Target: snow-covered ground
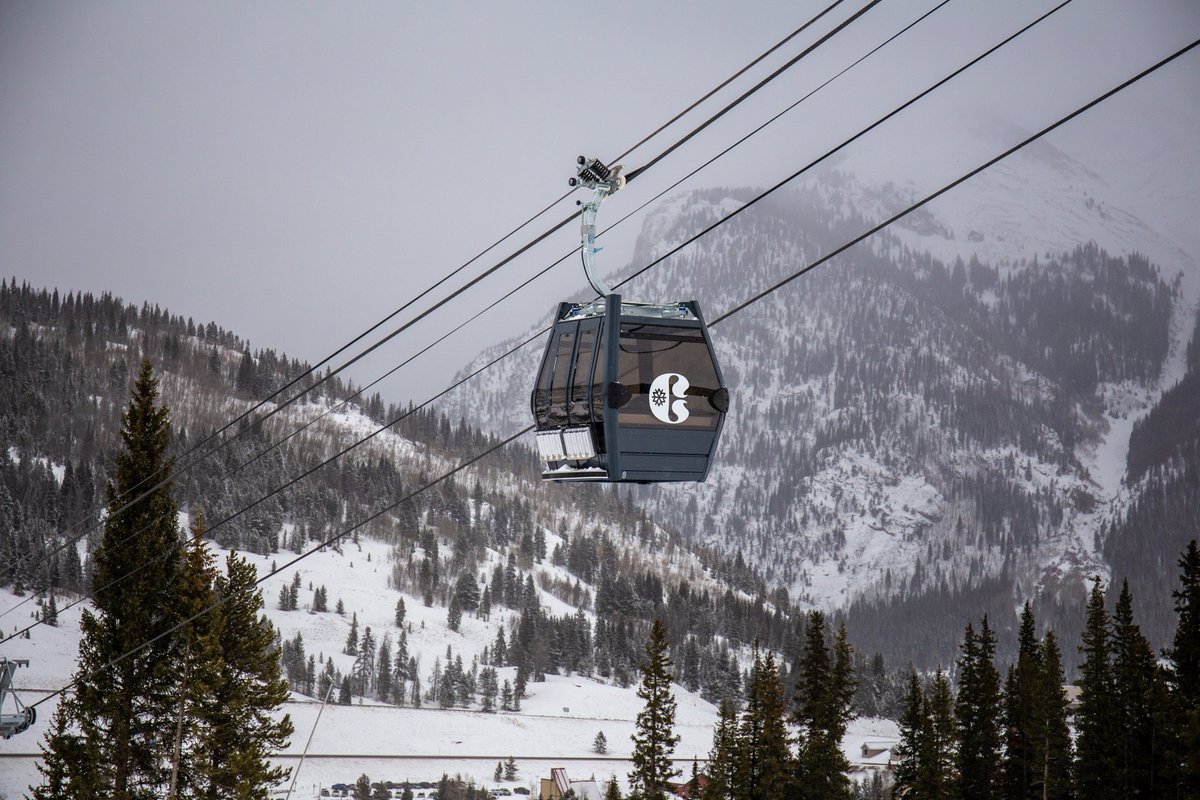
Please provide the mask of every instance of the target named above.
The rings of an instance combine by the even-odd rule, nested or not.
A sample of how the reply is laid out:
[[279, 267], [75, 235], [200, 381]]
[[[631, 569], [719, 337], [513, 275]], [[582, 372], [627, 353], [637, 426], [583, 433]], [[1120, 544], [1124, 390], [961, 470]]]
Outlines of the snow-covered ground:
[[[397, 707], [357, 698], [352, 706], [328, 705], [321, 714], [320, 703], [296, 694], [283, 708], [296, 725], [290, 746], [280, 755], [280, 763], [295, 769], [310, 734], [313, 740], [297, 778], [295, 797], [307, 798], [336, 782], [352, 782], [364, 773], [374, 780], [434, 781], [444, 773], [460, 774], [490, 786], [497, 761], [513, 756], [520, 767], [518, 779], [503, 786], [531, 786], [552, 767], [565, 767], [571, 777], [606, 779], [615, 774], [624, 784], [630, 765], [635, 716], [642, 707], [634, 686], [624, 689], [581, 675], [549, 675], [544, 683], [530, 683], [520, 713], [485, 714], [477, 710]], [[280, 589], [292, 582], [292, 569], [263, 582], [266, 612], [286, 640], [301, 633], [307, 653], [332, 657], [339, 670], [349, 671], [354, 658], [342, 653], [353, 615], [357, 615], [360, 635], [369, 625], [377, 642], [387, 633], [395, 644], [399, 631], [395, 624], [396, 600], [405, 597], [409, 652], [418, 658], [424, 684], [436, 658], [444, 660], [448, 645], [467, 664], [496, 638], [498, 626], [510, 617], [505, 611], [493, 612], [490, 622], [465, 614], [458, 633], [447, 628], [445, 607], [425, 607], [419, 598], [388, 588], [393, 563], [391, 545], [366, 539], [344, 544], [341, 554], [329, 548], [304, 560], [294, 567], [301, 574], [300, 611], [282, 611], [276, 608]], [[82, 605], [60, 612], [58, 627], [37, 626], [29, 639], [15, 639], [4, 646], [5, 657], [30, 659], [30, 668], [17, 670], [16, 682], [26, 703], [34, 703], [72, 679]], [[54, 698], [38, 708], [39, 720], [29, 731], [0, 744], [0, 796], [17, 797], [38, 780], [36, 758], [56, 702]], [[686, 774], [693, 758], [704, 759], [710, 748], [716, 708], [676, 685], [679, 766]], [[862, 741], [894, 738], [895, 724], [885, 720], [862, 720], [854, 724], [843, 746], [854, 761], [859, 761]], [[343, 601], [345, 614], [307, 612], [313, 594], [310, 585], [327, 587], [330, 610]], [[0, 622], [6, 636], [30, 623], [36, 604], [27, 603]], [[270, 557], [249, 556], [262, 575], [293, 556], [283, 551]], [[573, 610], [545, 592], [541, 600], [556, 615]], [[0, 614], [25, 599], [0, 590]], [[592, 753], [592, 742], [601, 731], [609, 743], [607, 756]], [[501, 668], [500, 680], [515, 680], [515, 668]], [[216, 550], [221, 562], [227, 553]]]

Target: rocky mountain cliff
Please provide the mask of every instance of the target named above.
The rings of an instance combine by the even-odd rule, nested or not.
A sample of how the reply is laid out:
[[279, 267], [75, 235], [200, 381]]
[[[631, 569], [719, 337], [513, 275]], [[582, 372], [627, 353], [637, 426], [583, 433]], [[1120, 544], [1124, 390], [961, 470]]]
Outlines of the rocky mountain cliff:
[[[1102, 178], [1050, 144], [1039, 144], [712, 329], [733, 401], [716, 465], [706, 484], [644, 488], [634, 495], [653, 518], [759, 568], [770, 585], [785, 588], [798, 603], [842, 611], [865, 647], [919, 663], [947, 660], [966, 615], [988, 612], [1009, 635], [1015, 607], [1032, 598], [1042, 619], [1071, 640], [1089, 575], [1119, 580], [1137, 567], [1125, 556], [1129, 515], [1142, 493], [1144, 466], [1125, 467], [1132, 431], [1156, 424], [1148, 412], [1184, 374], [1200, 282], [1195, 259], [1114, 200]], [[711, 318], [902, 209], [924, 193], [900, 168], [863, 157], [837, 165], [755, 206], [631, 283], [624, 296], [643, 301], [697, 298]], [[734, 189], [697, 191], [668, 201], [647, 219], [629, 273], [747, 201], [755, 191]], [[475, 417], [507, 428], [524, 418], [523, 399], [540, 354], [532, 346], [502, 365], [492, 395], [472, 398]], [[1180, 539], [1145, 533], [1140, 548], [1154, 564], [1173, 563]], [[1171, 461], [1180, 476], [1196, 462], [1182, 450]], [[1161, 642], [1166, 629], [1151, 621], [1147, 629]], [[1178, 408], [1186, 387], [1164, 397]], [[980, 137], [1001, 138], [1005, 130], [987, 127]]]

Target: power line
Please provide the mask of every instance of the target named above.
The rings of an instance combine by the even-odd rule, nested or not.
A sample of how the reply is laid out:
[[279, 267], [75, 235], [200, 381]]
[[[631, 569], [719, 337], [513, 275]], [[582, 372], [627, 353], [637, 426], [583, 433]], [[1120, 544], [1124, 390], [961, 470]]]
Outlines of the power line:
[[[1050, 10], [939, 81], [901, 105], [874, 123], [816, 159], [810, 162], [799, 170], [739, 208], [700, 231], [616, 284], [619, 287], [629, 282], [694, 242], [714, 229], [776, 191], [784, 185], [809, 170], [876, 127], [915, 103], [952, 79], [1020, 36], [1068, 4], [1073, 0], [1065, 0], [1061, 4]], [[424, 407], [458, 387], [475, 375], [506, 357], [546, 332], [548, 328], [542, 330], [516, 348], [511, 350], [422, 404], [380, 428], [299, 476], [294, 478], [207, 528], [211, 531], [246, 512], [350, 451], [387, 429], [417, 410]], [[861, 58], [773, 117], [695, 170], [690, 175], [698, 171], [743, 142], [839, 76], [896, 37], [894, 36]], [[547, 271], [575, 251], [568, 254], [504, 296], [501, 300], [505, 299]], [[117, 578], [105, 587], [112, 585], [150, 565], [145, 564]], [[0, 644], [29, 630], [39, 624], [40, 620], [32, 623], [24, 629], [13, 634], [6, 639], [0, 640]], [[904, 32], [941, 7], [943, 2], [899, 32]], [[65, 610], [83, 601], [84, 596], [61, 609]], [[668, 191], [684, 179], [681, 180], [659, 193], [658, 197]], [[618, 220], [618, 224], [633, 215], [635, 211]], [[500, 299], [492, 305], [499, 304]], [[465, 326], [465, 321], [459, 328]]]
[[[727, 311], [712, 322], [711, 327], [741, 312], [809, 271], [892, 224], [1039, 139], [1170, 63], [1200, 45], [1199, 38], [1189, 44], [999, 154], [819, 259]], [[259, 585], [321, 549], [387, 513], [418, 494], [447, 479], [532, 430], [534, 426], [529, 425], [399, 500], [385, 507], [258, 579], [255, 585]], [[224, 601], [220, 600], [153, 638], [122, 654], [102, 668], [88, 674], [95, 674], [111, 667], [222, 605]], [[34, 707], [68, 690], [80, 681], [76, 680], [30, 706]], [[723, 221], [731, 219], [742, 210], [776, 189], [777, 185], [725, 217]], [[801, 174], [796, 173], [788, 181]]]
[[[530, 249], [572, 221], [578, 214], [578, 212], [573, 212], [567, 217], [540, 235], [503, 259], [497, 264], [491, 267], [473, 278], [468, 282], [431, 306], [388, 334], [372, 345], [331, 371], [328, 372], [311, 386], [307, 386], [305, 390], [298, 393], [294, 396], [279, 404], [257, 420], [253, 425], [259, 425], [279, 413], [300, 398], [305, 396], [336, 375], [373, 352], [381, 347], [423, 319], [424, 319], [464, 293], [498, 270]], [[677, 148], [680, 144], [693, 137], [698, 133], [735, 107], [746, 100], [750, 96], [774, 79], [799, 62], [804, 56], [809, 54], [819, 46], [846, 28], [846, 26], [863, 15], [866, 11], [878, 4], [881, 0], [871, 0], [866, 5], [831, 31], [828, 32], [801, 53], [789, 61], [784, 67], [780, 67], [767, 77], [759, 82], [749, 90], [745, 92], [714, 115], [693, 130], [675, 144], [654, 158], [654, 160], [645, 166], [637, 170], [638, 173], [643, 173], [655, 163], [657, 163], [670, 152]], [[198, 450], [204, 445], [237, 423], [243, 420], [255, 410], [262, 408], [264, 404], [284, 391], [309, 375], [322, 363], [329, 361], [335, 356], [342, 353], [354, 344], [359, 342], [369, 334], [385, 323], [399, 313], [429, 293], [465, 267], [498, 244], [500, 242], [496, 242], [496, 244], [489, 247], [471, 259], [444, 278], [437, 282], [400, 308], [393, 312], [356, 338], [351, 342], [345, 345], [330, 356], [319, 362], [305, 373], [294, 379], [288, 384], [277, 390], [269, 397], [264, 399], [225, 425], [217, 431], [210, 434], [199, 443], [189, 448], [180, 458], [185, 458], [191, 455]], [[730, 78], [726, 79], [722, 86], [726, 85], [767, 56], [771, 52], [782, 44], [806, 29], [811, 25], [815, 23], [840, 4], [842, 0], [838, 0], [826, 8], [795, 31], [783, 41], [775, 45], [749, 65], [745, 67]], [[100, 521], [90, 523], [89, 527], [76, 536], [70, 537], [53, 551], [43, 555], [34, 566], [34, 570], [39, 565], [70, 547], [92, 531], [97, 529], [103, 523]], [[132, 500], [113, 511], [112, 516], [115, 516], [136, 505], [173, 479], [168, 475]], [[240, 437], [240, 432], [227, 439], [222, 440], [221, 444], [203, 455], [193, 459], [190, 463], [185, 464], [181, 467], [176, 475], [184, 473], [193, 468], [198, 463], [220, 451], [235, 439]], [[716, 90], [712, 90], [699, 101], [692, 103], [690, 107], [683, 112], [677, 115], [669, 122], [665, 125], [660, 127], [657, 133], [682, 116], [691, 109], [696, 107], [698, 103], [713, 95]], [[503, 241], [537, 217], [555, 205], [551, 204], [537, 213], [508, 234], [501, 241]], [[124, 494], [130, 493], [135, 489], [156, 475], [161, 474], [161, 469], [160, 472], [138, 482], [137, 485], [130, 488]], [[24, 601], [0, 613], [0, 618], [23, 604], [29, 601]], [[80, 525], [89, 521], [84, 520], [72, 525], [67, 530], [75, 529]], [[651, 137], [645, 137], [635, 147], [645, 142]], [[567, 193], [560, 200], [569, 196], [570, 192]], [[630, 150], [626, 150], [626, 155], [634, 148], [630, 148]], [[633, 180], [631, 175], [628, 180]], [[558, 203], [557, 199], [554, 203]]]
[[[260, 424], [357, 362], [470, 289], [566, 225], [577, 216], [578, 212], [573, 213], [464, 285], [405, 323], [335, 369], [329, 371], [312, 385], [272, 409], [253, 424]], [[310, 375], [315, 369], [348, 349], [433, 290], [567, 196], [568, 192], [514, 230], [345, 345], [287, 384], [187, 450], [180, 458], [185, 458], [286, 390]], [[640, 174], [798, 62], [881, 1], [871, 0], [865, 6], [763, 80], [737, 98], [637, 171]], [[843, 0], [837, 0], [754, 61], [723, 82], [718, 89], [726, 85], [783, 44], [809, 27], [835, 8]], [[102, 521], [93, 521], [86, 529], [41, 557], [34, 568], [71, 546], [101, 525]], [[137, 497], [114, 510], [112, 516], [126, 511], [172, 480], [169, 474]], [[222, 441], [217, 447], [183, 465], [175, 474], [187, 472], [198, 463], [220, 451], [239, 436], [240, 432]], [[630, 152], [713, 94], [714, 89], [626, 152]], [[161, 473], [161, 469], [122, 494], [126, 495]], [[88, 522], [85, 518], [70, 526], [68, 531]], [[0, 614], [0, 618], [17, 607], [22, 603]]]

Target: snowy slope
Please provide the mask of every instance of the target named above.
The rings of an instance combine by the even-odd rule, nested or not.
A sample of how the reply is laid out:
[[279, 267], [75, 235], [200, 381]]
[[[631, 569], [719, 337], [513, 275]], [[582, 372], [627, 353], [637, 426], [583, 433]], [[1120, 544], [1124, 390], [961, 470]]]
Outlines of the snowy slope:
[[[519, 780], [506, 786], [530, 785], [553, 766], [565, 766], [574, 778], [624, 776], [628, 772], [634, 719], [642, 707], [634, 686], [624, 689], [587, 677], [549, 675], [544, 683], [531, 682], [520, 713], [485, 714], [477, 710], [398, 707], [356, 698], [354, 706], [327, 705], [317, 725], [320, 703], [296, 694], [283, 708], [296, 725], [290, 746], [279, 757], [283, 765], [295, 767], [311, 732], [314, 738], [298, 778], [296, 797], [314, 797], [316, 788], [353, 780], [365, 772], [375, 780], [435, 780], [444, 772], [459, 773], [491, 786], [496, 761], [514, 756], [520, 766]], [[298, 564], [303, 586], [301, 605], [312, 599], [308, 584], [328, 586], [330, 608], [342, 599], [346, 614], [279, 611], [273, 600], [292, 579], [290, 570], [262, 583], [267, 613], [286, 641], [301, 633], [308, 653], [331, 655], [341, 671], [348, 671], [354, 659], [342, 652], [354, 613], [362, 632], [369, 625], [377, 638], [399, 635], [393, 619], [397, 599], [404, 596], [410, 628], [408, 646], [426, 677], [436, 657], [444, 659], [448, 645], [468, 663], [493, 641], [505, 614], [494, 613], [489, 623], [466, 614], [459, 632], [448, 630], [445, 607], [426, 608], [419, 599], [387, 588], [392, 562], [391, 546], [366, 539], [358, 544], [348, 543], [340, 554], [329, 548]], [[17, 683], [27, 704], [70, 682], [79, 637], [78, 624], [83, 605], [61, 613], [59, 627], [35, 627], [31, 637], [6, 644], [6, 657], [31, 659], [31, 668], [18, 671]], [[55, 700], [39, 708], [39, 720], [31, 730], [5, 743], [0, 751], [0, 794], [17, 795], [37, 776], [35, 764], [38, 745], [47, 730]], [[717, 709], [677, 685], [677, 731], [682, 738], [675, 754], [681, 762], [707, 756]], [[844, 745], [852, 756], [867, 737], [876, 740], [896, 734], [892, 722], [866, 719], [854, 726]], [[610, 748], [604, 757], [591, 753], [592, 740], [603, 730]], [[272, 558], [249, 555], [262, 575], [272, 568]], [[12, 608], [21, 599], [0, 591], [0, 609]], [[562, 614], [561, 601], [542, 592], [541, 602]], [[12, 615], [4, 629], [27, 624], [24, 615]], [[515, 680], [515, 668], [500, 668], [500, 680]], [[220, 561], [227, 553], [213, 548]]]
[[[1005, 445], [959, 452], [936, 464], [883, 456], [852, 447], [820, 454], [806, 474], [781, 474], [771, 467], [812, 444], [811, 426], [836, 422], [837, 352], [830, 380], [795, 374], [762, 356], [820, 344], [855, 300], [838, 295], [839, 262], [829, 264], [714, 330], [714, 338], [734, 400], [717, 461], [706, 485], [669, 487], [646, 495], [657, 518], [730, 553], [738, 549], [806, 604], [841, 609], [857, 597], [887, 594], [923, 560], [928, 581], [939, 575], [967, 585], [1007, 567], [1004, 553], [956, 541], [955, 519], [973, 514], [971, 505], [949, 501], [944, 490], [948, 475], [1004, 475], [1021, 493], [1057, 498], [1063, 520], [1039, 530], [1037, 544], [1008, 565], [1018, 573], [1014, 607], [1043, 587], [1110, 572], [1096, 546], [1097, 534], [1123, 507], [1125, 459], [1131, 427], [1182, 374], [1184, 351], [1200, 295], [1200, 241], [1180, 233], [1200, 202], [1200, 186], [1170, 169], [1171, 162], [1196, 163], [1197, 141], [1178, 142], [1179, 151], [1155, 153], [1143, 164], [1089, 166], [1048, 139], [1033, 144], [907, 217], [868, 245], [878, 257], [926, 254], [946, 264], [978, 258], [1004, 277], [1091, 242], [1113, 255], [1145, 254], [1173, 290], [1169, 348], [1156, 380], [1101, 383], [1094, 403], [1078, 409], [1085, 434], [1064, 460]], [[640, 277], [623, 292], [640, 300], [697, 297], [711, 317], [1025, 138], [1030, 132], [980, 113], [970, 124], [946, 137], [899, 133], [876, 146], [866, 142]], [[1004, 355], [971, 351], [968, 331], [955, 332], [935, 318], [935, 343], [958, 335], [964, 344], [917, 354], [904, 347], [877, 356], [894, 362], [919, 356], [937, 360], [959, 386], [982, 382], [1042, 405], [1053, 401], [1059, 376], [1045, 375]], [[624, 273], [644, 265], [753, 196], [749, 189], [701, 190], [669, 199], [646, 218], [633, 264]], [[504, 431], [526, 419], [525, 399], [540, 356], [540, 341], [492, 370], [494, 392], [459, 401]], [[888, 402], [899, 408], [905, 436], [927, 424], [930, 436], [954, 437], [945, 420], [929, 414], [918, 391], [906, 396], [887, 386]], [[731, 500], [745, 494], [762, 500], [751, 516], [730, 514]], [[877, 291], [868, 281], [841, 291], [844, 296]], [[925, 147], [895, 152], [894, 141], [924, 142]], [[886, 303], [909, 303], [902, 292], [883, 293]], [[512, 344], [505, 344], [480, 358], [482, 364]], [[778, 436], [775, 427], [795, 425], [794, 433]], [[1014, 461], [1029, 468], [1011, 475]]]

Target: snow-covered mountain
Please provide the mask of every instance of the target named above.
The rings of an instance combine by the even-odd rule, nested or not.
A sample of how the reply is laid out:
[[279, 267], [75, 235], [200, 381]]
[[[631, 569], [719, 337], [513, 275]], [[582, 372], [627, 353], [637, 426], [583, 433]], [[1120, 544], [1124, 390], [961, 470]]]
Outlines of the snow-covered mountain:
[[[449, 471], [495, 442], [433, 410], [385, 407], [379, 397], [355, 398], [353, 388], [333, 379], [261, 423], [237, 427], [238, 435], [193, 469], [189, 448], [259, 395], [305, 371], [305, 366], [267, 349], [253, 354], [235, 334], [149, 306], [133, 307], [112, 296], [53, 292], [12, 282], [0, 284], [0, 608], [5, 657], [31, 660], [15, 680], [26, 704], [68, 684], [73, 673], [93, 556], [101, 535], [80, 521], [97, 523], [131, 377], [143, 357], [151, 360], [173, 424], [179, 461], [173, 483], [184, 531], [203, 509], [208, 545], [220, 555], [236, 548], [256, 566], [294, 696], [284, 708], [299, 724], [283, 763], [295, 767], [329, 686], [351, 703], [326, 710], [301, 779], [305, 797], [314, 785], [358, 778], [436, 780], [445, 769], [492, 785], [495, 762], [512, 754], [522, 766], [518, 787], [554, 766], [568, 766], [575, 777], [628, 773], [629, 733], [641, 704], [636, 695], [637, 671], [651, 619], [665, 620], [679, 674], [681, 761], [707, 753], [716, 697], [739, 690], [753, 641], [791, 657], [805, 624], [751, 567], [682, 540], [674, 531], [649, 519], [621, 492], [543, 485], [527, 450], [507, 448], [442, 481]], [[34, 764], [56, 700], [42, 705], [36, 726], [11, 742], [0, 765], [0, 794], [17, 795], [37, 776]], [[505, 684], [527, 686], [519, 711], [503, 709]], [[858, 739], [887, 733], [892, 724], [875, 720], [857, 729]], [[610, 741], [608, 755], [588, 752], [601, 730]], [[312, 468], [356, 442], [361, 444], [318, 470]], [[486, 689], [490, 669], [498, 688]]]
[[[991, 611], [1006, 627], [1015, 607], [1032, 598], [1041, 617], [1069, 637], [1077, 627], [1084, 580], [1091, 575], [1121, 578], [1123, 565], [1110, 563], [1102, 550], [1106, 533], [1137, 495], [1125, 485], [1126, 456], [1133, 427], [1182, 376], [1200, 296], [1200, 258], [1147, 219], [1149, 205], [1125, 208], [1126, 193], [1048, 141], [1040, 141], [901, 220], [890, 228], [712, 330], [733, 399], [716, 465], [704, 485], [655, 487], [634, 494], [652, 517], [697, 541], [740, 554], [803, 604], [844, 611], [866, 646], [919, 662], [950, 651], [965, 608]], [[765, 201], [633, 281], [622, 293], [637, 300], [699, 299], [710, 319], [938, 188], [910, 177], [940, 174], [948, 181], [1028, 135], [1000, 122], [980, 119], [955, 152], [938, 151], [903, 159], [882, 151], [858, 150]], [[751, 189], [709, 189], [676, 196], [647, 218], [628, 274], [753, 197]], [[470, 398], [476, 417], [507, 428], [525, 418], [524, 403], [540, 354], [533, 345], [498, 367], [492, 394]]]

